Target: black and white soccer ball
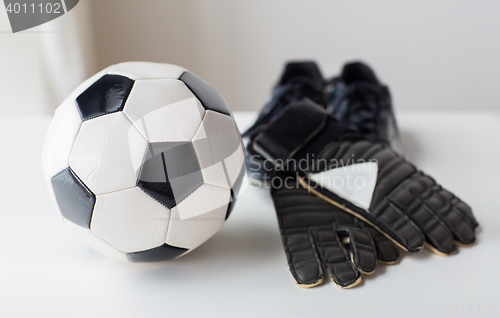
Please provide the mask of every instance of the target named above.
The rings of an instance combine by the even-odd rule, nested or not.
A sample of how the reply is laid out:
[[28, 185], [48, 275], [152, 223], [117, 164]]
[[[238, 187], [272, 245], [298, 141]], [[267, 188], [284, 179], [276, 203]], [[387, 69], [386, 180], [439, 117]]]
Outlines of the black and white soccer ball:
[[245, 154], [240, 134], [226, 103], [217, 91], [197, 76], [178, 66], [145, 62], [129, 62], [110, 66], [89, 79], [76, 89], [56, 111], [48, 132], [43, 153], [43, 166], [50, 190], [64, 224], [93, 247], [104, 254], [125, 262], [142, 262], [167, 260], [181, 256], [202, 244], [220, 229], [230, 214], [236, 199], [245, 182]]

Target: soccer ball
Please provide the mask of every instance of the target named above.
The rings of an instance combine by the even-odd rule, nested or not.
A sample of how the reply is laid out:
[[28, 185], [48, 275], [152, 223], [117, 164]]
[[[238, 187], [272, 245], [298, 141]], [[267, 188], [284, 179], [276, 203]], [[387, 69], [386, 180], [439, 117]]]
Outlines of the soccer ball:
[[195, 75], [176, 65], [144, 62], [129, 62], [110, 66], [87, 80], [72, 93], [56, 111], [47, 135], [42, 160], [47, 182], [63, 223], [93, 247], [104, 254], [125, 262], [146, 262], [167, 260], [181, 256], [199, 246], [217, 232], [231, 213], [237, 196], [245, 182], [245, 152], [239, 131], [225, 102], [215, 89]]

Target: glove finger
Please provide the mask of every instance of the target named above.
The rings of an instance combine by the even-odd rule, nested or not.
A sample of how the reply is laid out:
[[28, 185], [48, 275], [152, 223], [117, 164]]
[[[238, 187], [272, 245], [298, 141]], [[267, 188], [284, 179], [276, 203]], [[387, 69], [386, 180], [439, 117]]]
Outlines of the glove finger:
[[475, 243], [475, 229], [479, 225], [472, 214], [472, 210], [464, 203], [452, 194], [435, 183], [433, 179], [423, 174], [417, 180], [426, 186], [425, 190], [419, 189], [421, 188], [412, 189], [424, 203], [438, 215], [442, 221], [446, 224], [453, 234], [455, 240], [462, 244], [467, 245]]
[[360, 273], [349, 257], [348, 253], [342, 244], [335, 230], [335, 225], [328, 225], [322, 226], [311, 227], [309, 231], [313, 239], [320, 258], [327, 269], [335, 284], [342, 288], [348, 288], [353, 287], [361, 281]]
[[290, 270], [294, 278], [299, 286], [307, 288], [316, 286], [322, 282], [324, 274], [320, 258], [316, 251], [313, 243], [309, 234], [308, 229], [304, 227], [305, 228], [294, 228], [282, 230], [282, 239]]
[[389, 195], [387, 200], [389, 205], [393, 206], [394, 209], [399, 209], [406, 212], [413, 221], [421, 229], [425, 236], [427, 244], [432, 246], [438, 254], [450, 255], [456, 252], [456, 247], [453, 241], [453, 233], [428, 205], [417, 195], [425, 191], [427, 187], [413, 177], [406, 180]]
[[349, 236], [349, 243], [352, 255], [352, 261], [360, 271], [364, 273], [369, 274], [373, 273], [377, 264], [377, 256], [375, 244], [372, 235], [367, 231], [361, 229], [346, 227], [338, 227], [337, 232], [342, 236]]
[[[412, 208], [407, 211], [413, 220], [421, 229], [425, 236], [426, 244], [431, 246], [435, 249], [433, 251], [439, 254], [451, 255], [456, 252], [456, 247], [453, 241], [453, 235], [449, 228], [435, 215], [432, 212], [426, 205], [418, 203], [413, 206]], [[396, 209], [400, 208], [392, 202], [390, 204]]]
[[399, 257], [399, 252], [397, 248], [394, 243], [378, 231], [373, 228], [367, 225], [364, 229], [369, 230], [374, 240], [376, 248], [377, 256], [380, 262], [387, 264], [392, 264], [398, 261]]

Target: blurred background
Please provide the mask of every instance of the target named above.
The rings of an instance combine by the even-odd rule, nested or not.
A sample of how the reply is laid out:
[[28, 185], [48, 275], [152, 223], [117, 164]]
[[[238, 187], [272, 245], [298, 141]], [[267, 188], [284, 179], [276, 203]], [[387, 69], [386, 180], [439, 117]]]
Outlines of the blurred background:
[[448, 0], [392, 1], [270, 0], [237, 1], [223, 0], [81, 0], [74, 9], [61, 17], [43, 25], [20, 33], [12, 34], [4, 6], [0, 10], [0, 115], [35, 115], [52, 113], [59, 103], [83, 80], [110, 64], [133, 60], [141, 60], [179, 64], [199, 75], [220, 91], [234, 111], [259, 110], [277, 78], [285, 61], [292, 59], [314, 59], [320, 64], [325, 76], [336, 75], [345, 61], [361, 59], [374, 67], [381, 80], [390, 85], [396, 110], [500, 110], [500, 0]]

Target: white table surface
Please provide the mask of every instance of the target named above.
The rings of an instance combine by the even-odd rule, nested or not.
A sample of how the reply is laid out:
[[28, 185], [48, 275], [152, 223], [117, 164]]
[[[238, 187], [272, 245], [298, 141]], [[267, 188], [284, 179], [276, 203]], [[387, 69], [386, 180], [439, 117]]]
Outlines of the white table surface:
[[[461, 248], [459, 254], [449, 257], [440, 257], [427, 250], [414, 254], [405, 253], [399, 265], [378, 266], [375, 274], [363, 277], [363, 282], [356, 288], [342, 291], [329, 281], [313, 289], [303, 289], [296, 286], [289, 272], [282, 247], [272, 203], [268, 191], [251, 187], [244, 193], [227, 223], [213, 238], [192, 253], [174, 261], [151, 264], [123, 264], [101, 256], [75, 237], [55, 219], [42, 176], [40, 156], [50, 118], [0, 118], [0, 135], [2, 179], [0, 188], [0, 317], [230, 317], [343, 316], [423, 316], [440, 317], [455, 314], [465, 317], [500, 316], [500, 214], [498, 201], [500, 196], [500, 113], [441, 113], [417, 112], [399, 114], [399, 122], [410, 159], [425, 171], [472, 206], [481, 227], [477, 245], [471, 248]], [[252, 121], [254, 115], [242, 113], [235, 115], [242, 130]]]

